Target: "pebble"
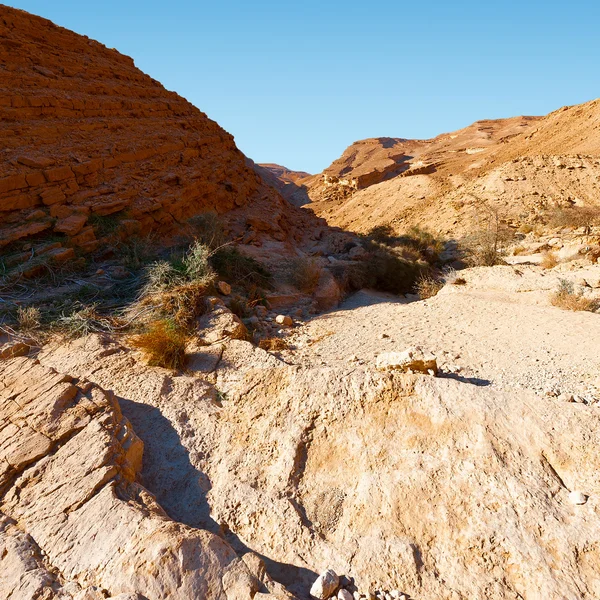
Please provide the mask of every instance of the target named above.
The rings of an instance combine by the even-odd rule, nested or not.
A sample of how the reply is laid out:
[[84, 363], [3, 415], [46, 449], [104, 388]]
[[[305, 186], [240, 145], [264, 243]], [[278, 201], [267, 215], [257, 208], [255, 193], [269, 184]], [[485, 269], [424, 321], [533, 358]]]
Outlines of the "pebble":
[[353, 600], [353, 598], [352, 594], [348, 591], [344, 589], [340, 589], [337, 595], [338, 600]]
[[573, 402], [574, 400], [574, 398], [572, 394], [566, 393], [562, 393], [558, 396], [558, 400], [560, 401], [567, 402]]
[[224, 295], [228, 295], [230, 294], [232, 290], [231, 285], [224, 281], [218, 281], [216, 285], [220, 293]]
[[575, 491], [570, 492], [569, 497], [568, 497], [570, 502], [575, 505], [582, 505], [586, 503], [588, 499], [588, 496], [587, 496], [580, 491], [575, 490]]
[[292, 326], [293, 325], [293, 321], [291, 317], [287, 315], [277, 315], [275, 319], [277, 323], [286, 327]]

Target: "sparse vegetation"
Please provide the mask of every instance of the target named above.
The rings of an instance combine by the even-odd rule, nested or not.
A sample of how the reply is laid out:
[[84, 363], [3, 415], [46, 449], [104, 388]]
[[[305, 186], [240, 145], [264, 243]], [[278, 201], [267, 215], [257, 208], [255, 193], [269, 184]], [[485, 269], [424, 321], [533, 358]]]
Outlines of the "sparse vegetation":
[[213, 250], [217, 249], [228, 242], [224, 233], [221, 221], [215, 212], [207, 212], [195, 216], [189, 219], [187, 223], [191, 231], [191, 235], [204, 245]]
[[130, 342], [132, 346], [141, 350], [150, 366], [158, 366], [175, 370], [181, 369], [185, 365], [186, 353], [186, 347], [188, 340], [187, 335], [173, 323], [165, 319], [153, 321], [148, 327], [147, 331], [130, 339]]
[[545, 269], [551, 269], [558, 265], [559, 263], [558, 257], [554, 251], [547, 251], [542, 254], [541, 266]]
[[386, 246], [394, 249], [396, 254], [410, 261], [424, 260], [430, 264], [437, 264], [441, 253], [444, 249], [446, 243], [444, 239], [423, 228], [413, 226], [404, 234], [396, 235], [393, 228], [389, 225], [381, 225], [371, 229], [366, 236], [368, 242], [381, 246]]
[[594, 226], [600, 225], [600, 206], [588, 206], [584, 207], [578, 206], [574, 206], [566, 208], [557, 208], [546, 213], [545, 217], [550, 227], [559, 228], [585, 228], [587, 233], [589, 233], [589, 229]]
[[473, 267], [480, 266], [492, 266], [506, 264], [502, 257], [508, 244], [514, 239], [514, 233], [501, 218], [498, 210], [487, 203], [477, 197], [475, 206], [478, 229], [461, 240], [461, 248], [466, 264]]
[[421, 300], [427, 299], [435, 296], [444, 286], [444, 281], [428, 275], [420, 277], [417, 281], [415, 286], [417, 294], [418, 294]]
[[147, 318], [153, 319], [162, 318], [171, 319], [178, 327], [183, 328], [189, 327], [194, 319], [205, 311], [205, 295], [215, 279], [215, 274], [209, 263], [210, 252], [208, 248], [199, 242], [195, 242], [181, 259], [176, 259], [171, 262], [165, 261], [158, 261], [150, 265], [145, 271], [145, 284], [139, 297], [138, 304], [146, 309]]
[[430, 268], [424, 261], [420, 262], [409, 261], [402, 256], [402, 250], [379, 244], [371, 243], [368, 249], [369, 254], [368, 258], [340, 272], [335, 267], [331, 271], [347, 290], [366, 288], [371, 288], [396, 294], [403, 294], [412, 292], [418, 279], [428, 273]]
[[272, 285], [272, 274], [260, 263], [251, 257], [247, 256], [234, 247], [230, 246], [226, 246], [218, 249], [210, 254], [210, 265], [222, 278], [235, 283], [246, 290], [251, 290], [256, 287], [269, 289]]
[[112, 214], [103, 216], [96, 214], [91, 214], [88, 221], [94, 228], [98, 235], [97, 237], [104, 237], [112, 235], [117, 231], [124, 216], [123, 213], [114, 213]]
[[318, 261], [312, 258], [298, 258], [290, 261], [288, 268], [288, 279], [290, 283], [299, 290], [310, 295], [316, 288], [323, 271]]
[[594, 312], [600, 309], [600, 299], [587, 297], [580, 293], [575, 292], [572, 282], [563, 279], [560, 280], [558, 288], [551, 298], [551, 304], [560, 308], [573, 311], [587, 311]]
[[19, 330], [26, 335], [30, 335], [38, 331], [41, 327], [41, 313], [38, 307], [35, 306], [17, 307], [17, 322]]
[[258, 345], [261, 349], [272, 352], [281, 351], [286, 349], [289, 347], [288, 343], [284, 339], [278, 338], [268, 338], [260, 340]]

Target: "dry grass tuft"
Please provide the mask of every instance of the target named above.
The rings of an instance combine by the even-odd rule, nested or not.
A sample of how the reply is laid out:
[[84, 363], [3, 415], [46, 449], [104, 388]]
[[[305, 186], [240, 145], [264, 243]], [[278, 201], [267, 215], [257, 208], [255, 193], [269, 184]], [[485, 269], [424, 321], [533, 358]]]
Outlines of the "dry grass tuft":
[[268, 338], [260, 340], [259, 344], [259, 348], [270, 352], [277, 351], [281, 351], [289, 348], [288, 343], [284, 340], [280, 338]]
[[186, 355], [186, 347], [189, 337], [174, 324], [164, 320], [158, 320], [151, 323], [146, 332], [132, 338], [130, 342], [132, 346], [142, 351], [146, 358], [149, 365], [162, 367], [175, 370], [181, 369], [185, 365]]
[[206, 297], [209, 286], [203, 282], [190, 282], [181, 284], [169, 289], [146, 294], [140, 299], [139, 306], [149, 309], [148, 313], [154, 317], [167, 318], [173, 321], [179, 328], [187, 328], [193, 325], [195, 319], [206, 312]]
[[551, 251], [543, 252], [542, 258], [541, 265], [544, 269], [551, 269], [557, 266], [559, 262], [558, 258], [555, 252]]
[[600, 309], [600, 299], [589, 298], [575, 292], [572, 282], [564, 280], [560, 280], [559, 286], [557, 290], [551, 298], [551, 304], [562, 309], [576, 311], [585, 311], [594, 312]]
[[18, 307], [17, 312], [17, 321], [19, 330], [25, 334], [34, 332], [40, 329], [41, 325], [41, 314], [39, 308], [32, 306], [26, 307]]
[[416, 283], [415, 288], [421, 300], [433, 297], [442, 289], [444, 285], [444, 281], [428, 276], [423, 276], [418, 279]]

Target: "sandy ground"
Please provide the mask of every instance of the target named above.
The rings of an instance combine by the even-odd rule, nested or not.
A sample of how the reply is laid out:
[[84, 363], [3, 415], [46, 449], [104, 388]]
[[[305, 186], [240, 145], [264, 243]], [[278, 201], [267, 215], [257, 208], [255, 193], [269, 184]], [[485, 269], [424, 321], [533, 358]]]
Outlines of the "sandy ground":
[[584, 278], [596, 285], [600, 277], [600, 265], [567, 273], [549, 272], [536, 267], [500, 267], [473, 269], [461, 273], [467, 281], [465, 286], [446, 285], [436, 297], [422, 301], [400, 299], [390, 295], [364, 290], [350, 297], [336, 310], [316, 318], [297, 330], [292, 338], [298, 350], [286, 357], [289, 362], [333, 364], [343, 362], [372, 363], [378, 354], [389, 351], [401, 351], [412, 346], [420, 346], [436, 355], [442, 375], [502, 389], [526, 388], [542, 394], [548, 391], [577, 394], [589, 399], [600, 398], [600, 314], [566, 311], [551, 305], [549, 299], [560, 278], [577, 282]]

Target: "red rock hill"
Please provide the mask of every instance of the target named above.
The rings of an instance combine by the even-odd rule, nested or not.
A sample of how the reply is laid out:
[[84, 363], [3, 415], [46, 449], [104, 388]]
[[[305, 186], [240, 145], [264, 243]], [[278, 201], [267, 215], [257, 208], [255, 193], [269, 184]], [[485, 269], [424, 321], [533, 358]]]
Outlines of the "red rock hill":
[[132, 59], [97, 42], [57, 26], [49, 21], [6, 6], [0, 6], [0, 248], [41, 232], [64, 236], [66, 243], [87, 252], [96, 249], [101, 234], [96, 223], [113, 214], [123, 236], [156, 230], [167, 235], [176, 231], [180, 223], [200, 212], [212, 210], [222, 213], [235, 208], [270, 202], [279, 205], [274, 212], [280, 214], [283, 201], [273, 189], [266, 187], [228, 133], [191, 104], [136, 68]]

